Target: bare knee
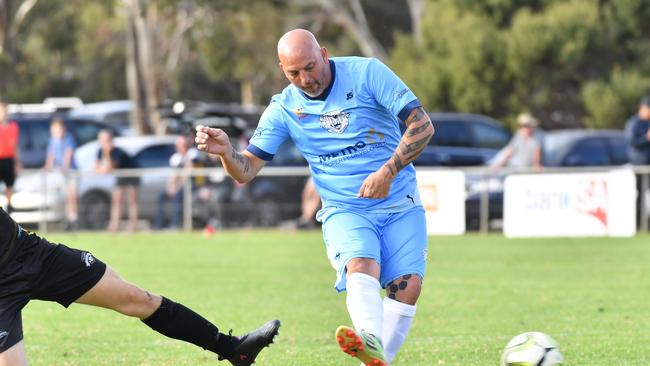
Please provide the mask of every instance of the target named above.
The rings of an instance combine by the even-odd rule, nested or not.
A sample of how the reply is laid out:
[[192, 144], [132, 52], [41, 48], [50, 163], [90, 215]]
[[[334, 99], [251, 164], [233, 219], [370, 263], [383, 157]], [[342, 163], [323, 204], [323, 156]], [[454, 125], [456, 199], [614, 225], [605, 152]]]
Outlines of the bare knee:
[[386, 292], [388, 297], [392, 299], [406, 304], [413, 305], [417, 302], [421, 291], [422, 284], [422, 280], [420, 276], [415, 274], [409, 274], [398, 277], [386, 285]]
[[136, 317], [143, 319], [149, 316], [159, 307], [162, 300], [160, 296], [152, 294], [133, 285], [130, 285], [124, 290], [121, 298], [115, 309], [113, 309], [125, 315]]
[[363, 273], [379, 279], [380, 271], [380, 267], [378, 263], [374, 259], [366, 258], [352, 258], [348, 263], [346, 267], [347, 273], [349, 275], [353, 273]]

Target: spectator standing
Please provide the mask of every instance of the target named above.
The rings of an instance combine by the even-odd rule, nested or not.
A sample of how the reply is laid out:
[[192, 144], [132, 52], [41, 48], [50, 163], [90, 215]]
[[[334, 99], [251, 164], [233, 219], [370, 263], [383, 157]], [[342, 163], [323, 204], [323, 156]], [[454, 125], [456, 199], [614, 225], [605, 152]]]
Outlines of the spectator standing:
[[537, 119], [528, 113], [522, 113], [517, 118], [518, 129], [508, 145], [504, 149], [503, 156], [495, 164], [496, 167], [500, 167], [507, 166], [515, 168], [532, 168], [537, 169], [541, 168], [542, 145], [536, 131], [538, 124]]
[[628, 156], [630, 164], [639, 165], [650, 165], [650, 94], [641, 99], [637, 114], [631, 117], [626, 124], [626, 136], [628, 144]]
[[[122, 210], [122, 205], [123, 197], [126, 193], [127, 207], [129, 222], [127, 228], [130, 231], [135, 230], [138, 218], [138, 205], [137, 198], [139, 181], [139, 177], [127, 176], [118, 176], [116, 180], [116, 185], [112, 193], [110, 219], [108, 227], [108, 231], [117, 231]], [[135, 164], [129, 155], [119, 148], [113, 145], [113, 133], [109, 130], [101, 130], [98, 136], [100, 147], [97, 157], [95, 171], [103, 174], [107, 174], [119, 169], [131, 169], [136, 168]]]
[[66, 190], [66, 231], [77, 227], [78, 216], [78, 203], [76, 177], [73, 172], [77, 169], [74, 160], [74, 152], [76, 145], [74, 138], [71, 133], [67, 132], [64, 122], [61, 118], [54, 118], [50, 125], [50, 138], [48, 142], [46, 160], [44, 169], [48, 171], [55, 170], [59, 171], [65, 176]]
[[0, 99], [0, 182], [4, 182], [5, 186], [5, 195], [7, 199], [7, 212], [11, 214], [12, 208], [11, 201], [13, 193], [13, 186], [17, 175], [21, 167], [19, 149], [19, 125], [14, 121], [9, 121], [8, 118], [7, 106], [5, 102]]
[[[626, 124], [625, 133], [628, 146], [627, 150], [629, 162], [634, 165], [650, 165], [650, 94], [643, 97], [640, 102], [637, 114], [631, 117]], [[644, 204], [648, 204], [647, 200], [642, 200], [644, 193], [648, 196], [647, 192], [643, 192], [641, 175], [637, 175], [637, 208]], [[640, 208], [637, 211], [637, 223], [640, 223]]]
[[183, 195], [184, 197], [183, 186], [185, 181], [184, 174], [179, 173], [178, 169], [182, 169], [186, 172], [192, 169], [198, 157], [199, 152], [196, 148], [192, 147], [192, 143], [187, 137], [181, 136], [176, 141], [175, 145], [176, 151], [170, 158], [169, 163], [170, 167], [177, 169], [171, 176], [165, 188], [160, 194], [158, 198], [158, 206], [156, 218], [154, 226], [157, 230], [165, 227], [166, 219], [166, 209], [167, 203], [171, 203], [171, 216], [169, 224], [172, 228], [178, 229], [182, 227], [183, 207]]

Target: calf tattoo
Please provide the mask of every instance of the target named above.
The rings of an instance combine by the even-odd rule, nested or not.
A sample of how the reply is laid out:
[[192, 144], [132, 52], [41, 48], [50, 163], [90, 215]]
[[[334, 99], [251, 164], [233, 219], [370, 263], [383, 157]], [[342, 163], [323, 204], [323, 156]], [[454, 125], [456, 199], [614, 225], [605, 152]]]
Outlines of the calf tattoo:
[[408, 286], [408, 280], [413, 276], [410, 274], [408, 274], [401, 277], [390, 282], [386, 287], [388, 292], [388, 296], [389, 298], [394, 300], [396, 299], [396, 295], [398, 291], [404, 291]]

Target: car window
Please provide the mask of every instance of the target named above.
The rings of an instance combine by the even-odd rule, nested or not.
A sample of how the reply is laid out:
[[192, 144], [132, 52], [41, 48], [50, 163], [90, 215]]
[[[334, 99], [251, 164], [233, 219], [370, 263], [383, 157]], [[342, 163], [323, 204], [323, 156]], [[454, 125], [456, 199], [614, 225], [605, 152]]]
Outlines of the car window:
[[119, 126], [128, 127], [130, 126], [129, 117], [130, 119], [130, 112], [124, 111], [126, 112], [117, 112], [111, 113], [106, 115], [103, 122], [110, 124]]
[[463, 122], [457, 121], [435, 121], [434, 119], [433, 124], [435, 128], [435, 133], [432, 139], [430, 140], [429, 145], [460, 147], [472, 147], [472, 139], [469, 131]]
[[626, 151], [627, 149], [627, 144], [624, 138], [617, 138], [613, 137], [608, 139], [610, 147], [611, 155], [611, 163], [614, 165], [622, 165], [627, 163], [628, 159]]
[[174, 144], [161, 144], [148, 147], [144, 149], [135, 156], [135, 163], [137, 167], [144, 168], [169, 167], [169, 160], [175, 151]]
[[564, 160], [564, 166], [598, 166], [609, 165], [611, 164], [609, 156], [607, 142], [601, 138], [589, 138], [577, 142], [569, 151]]
[[486, 148], [492, 148], [499, 149], [506, 145], [510, 139], [510, 134], [506, 130], [480, 122], [468, 123], [469, 128], [470, 128], [479, 147]]
[[19, 143], [21, 149], [30, 150], [46, 151], [49, 139], [49, 121], [30, 121], [30, 122], [21, 124], [19, 127]]
[[72, 132], [75, 138], [77, 145], [82, 145], [90, 141], [97, 139], [98, 134], [103, 127], [102, 125], [88, 121], [78, 120], [68, 121], [68, 130]]

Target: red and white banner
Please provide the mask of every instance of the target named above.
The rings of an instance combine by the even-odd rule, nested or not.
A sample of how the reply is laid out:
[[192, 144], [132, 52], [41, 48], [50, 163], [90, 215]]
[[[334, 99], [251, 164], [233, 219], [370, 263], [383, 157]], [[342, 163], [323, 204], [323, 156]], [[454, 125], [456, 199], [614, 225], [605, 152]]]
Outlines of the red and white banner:
[[426, 171], [422, 170], [417, 172], [417, 178], [419, 191], [422, 203], [425, 209], [427, 225], [427, 234], [432, 235], [461, 235], [465, 233], [465, 177], [464, 173], [460, 171], [444, 170]]
[[636, 231], [636, 195], [635, 174], [630, 170], [617, 170], [603, 173], [583, 173], [512, 175], [507, 177], [504, 186], [504, 234], [509, 237], [593, 236], [633, 236]]

